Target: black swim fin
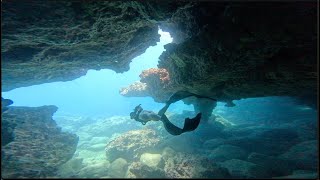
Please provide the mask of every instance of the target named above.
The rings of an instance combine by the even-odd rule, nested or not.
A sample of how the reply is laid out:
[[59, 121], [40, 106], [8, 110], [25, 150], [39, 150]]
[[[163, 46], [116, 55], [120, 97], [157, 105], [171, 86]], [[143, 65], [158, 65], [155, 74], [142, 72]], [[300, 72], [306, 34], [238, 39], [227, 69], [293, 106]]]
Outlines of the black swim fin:
[[183, 129], [180, 128], [171, 123], [168, 119], [164, 113], [161, 118], [161, 119], [163, 123], [165, 128], [170, 134], [175, 135], [179, 135], [185, 132], [191, 131], [195, 130], [198, 126], [200, 122], [201, 118], [201, 113], [198, 113], [196, 117], [192, 118], [193, 119], [186, 118], [185, 121]]
[[196, 115], [197, 116], [191, 119], [187, 118], [186, 117], [183, 129], [183, 132], [186, 132], [195, 130], [198, 126], [200, 122], [202, 114], [200, 113], [199, 113]]

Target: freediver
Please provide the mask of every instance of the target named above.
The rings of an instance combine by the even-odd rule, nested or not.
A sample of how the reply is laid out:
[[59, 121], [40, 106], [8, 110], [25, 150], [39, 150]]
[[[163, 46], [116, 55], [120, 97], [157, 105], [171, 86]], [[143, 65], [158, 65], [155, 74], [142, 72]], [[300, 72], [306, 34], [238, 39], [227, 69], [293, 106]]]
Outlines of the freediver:
[[149, 121], [162, 121], [166, 130], [171, 134], [174, 135], [179, 135], [185, 132], [193, 131], [197, 128], [199, 124], [201, 119], [202, 113], [198, 113], [193, 119], [187, 118], [185, 120], [184, 126], [182, 129], [176, 126], [170, 122], [165, 114], [166, 110], [169, 108], [170, 104], [171, 104], [185, 98], [192, 96], [194, 96], [198, 98], [207, 98], [216, 101], [216, 100], [209, 97], [202, 96], [188, 92], [184, 91], [178, 91], [170, 97], [171, 98], [167, 101], [165, 106], [156, 114], [154, 111], [143, 110], [140, 103], [139, 105], [135, 107], [134, 111], [130, 113], [130, 118], [142, 123], [144, 125]]

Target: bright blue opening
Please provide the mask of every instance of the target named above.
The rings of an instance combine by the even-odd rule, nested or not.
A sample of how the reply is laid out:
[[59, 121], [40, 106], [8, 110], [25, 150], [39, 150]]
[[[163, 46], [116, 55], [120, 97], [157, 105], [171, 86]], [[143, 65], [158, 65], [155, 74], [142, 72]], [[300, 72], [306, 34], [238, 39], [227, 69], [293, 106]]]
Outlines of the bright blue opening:
[[121, 74], [108, 69], [98, 71], [94, 70], [89, 70], [86, 75], [72, 81], [64, 82], [59, 82], [49, 83], [27, 87], [18, 88], [7, 92], [2, 92], [2, 97], [13, 100], [14, 102], [12, 106], [25, 106], [34, 107], [46, 105], [55, 105], [59, 108], [55, 115], [70, 114], [84, 116], [99, 117], [103, 116], [108, 117], [116, 115], [128, 115], [137, 104], [141, 103], [145, 109], [152, 110], [158, 110], [164, 105], [159, 103], [154, 102], [152, 98], [148, 97], [131, 97], [133, 98], [124, 97], [118, 93], [121, 87], [126, 87], [135, 81], [139, 81], [139, 75], [143, 70], [155, 67], [156, 69], [158, 62], [158, 58], [164, 50], [164, 45], [172, 42], [170, 34], [159, 29], [158, 33], [161, 35], [160, 42], [158, 42], [156, 46], [149, 47], [145, 53], [133, 59], [129, 71]]

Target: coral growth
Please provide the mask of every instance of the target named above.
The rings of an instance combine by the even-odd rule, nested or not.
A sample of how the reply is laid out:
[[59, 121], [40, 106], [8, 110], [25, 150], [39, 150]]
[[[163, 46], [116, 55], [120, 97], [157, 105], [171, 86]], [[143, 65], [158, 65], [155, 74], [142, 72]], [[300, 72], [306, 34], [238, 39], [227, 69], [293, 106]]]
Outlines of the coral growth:
[[149, 166], [140, 162], [133, 162], [129, 167], [129, 169], [126, 178], [163, 178], [165, 177], [165, 173], [163, 169], [162, 168]]
[[166, 69], [162, 68], [151, 68], [147, 70], [145, 70], [138, 76], [141, 78], [141, 82], [146, 82], [151, 80], [148, 79], [160, 79], [160, 82], [164, 85], [168, 83], [169, 83], [170, 79], [169, 74]]
[[[166, 146], [163, 151], [161, 156], [157, 155], [162, 159], [159, 163], [152, 165], [147, 164], [141, 161], [135, 161], [129, 166], [126, 178], [226, 178], [230, 177], [230, 176], [226, 168], [222, 168], [213, 162], [204, 157], [200, 155], [180, 152], [177, 152]], [[144, 159], [145, 157], [140, 156]]]
[[[170, 85], [171, 83], [169, 74], [166, 69], [162, 68], [158, 69], [159, 68], [151, 68], [147, 70], [145, 70], [139, 75], [140, 79], [141, 82], [135, 82], [128, 87], [122, 88], [119, 91], [121, 95], [129, 97], [131, 97], [152, 96], [156, 100], [154, 101], [160, 102], [164, 100], [169, 98], [169, 96], [173, 93], [169, 92], [165, 92], [170, 89]], [[165, 91], [163, 90], [166, 89]]]
[[164, 166], [165, 174], [166, 178], [229, 178], [231, 177], [227, 170], [224, 168], [219, 167], [218, 165], [204, 157], [199, 155], [183, 153], [176, 153], [175, 155], [170, 158], [167, 158], [165, 162], [165, 168]]
[[1, 148], [2, 153], [1, 164], [2, 177], [7, 178], [43, 178], [52, 176], [56, 173], [58, 166], [66, 162], [71, 159], [76, 149], [78, 138], [76, 135], [65, 132], [61, 132], [61, 128], [52, 120], [52, 115], [58, 108], [54, 106], [44, 106], [40, 107], [11, 107], [7, 112], [2, 114], [2, 121], [13, 121], [16, 125], [13, 130], [15, 139]]
[[120, 94], [124, 96], [130, 97], [134, 96], [135, 97], [140, 97], [149, 96], [149, 92], [147, 91], [147, 87], [146, 83], [142, 83], [138, 81], [136, 82], [135, 82], [127, 87], [121, 88], [119, 91]]
[[146, 88], [150, 95], [155, 98], [155, 101], [160, 101], [164, 99], [168, 99], [171, 94], [170, 89], [171, 82], [170, 80], [170, 76], [166, 69], [160, 68], [161, 69], [155, 68], [150, 68], [152, 69], [145, 70], [139, 75], [140, 79], [140, 81], [147, 84], [147, 86]]

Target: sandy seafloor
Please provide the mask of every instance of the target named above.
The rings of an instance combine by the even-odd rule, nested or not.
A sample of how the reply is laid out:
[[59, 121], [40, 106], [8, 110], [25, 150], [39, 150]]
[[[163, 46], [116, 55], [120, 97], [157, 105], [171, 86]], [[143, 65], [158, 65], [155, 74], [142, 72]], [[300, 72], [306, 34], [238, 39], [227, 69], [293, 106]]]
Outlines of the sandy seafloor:
[[[242, 117], [234, 113], [229, 113], [224, 109], [215, 108], [213, 114], [207, 123], [202, 122], [195, 131], [186, 133], [179, 136], [172, 136], [165, 131], [161, 122], [150, 122], [144, 126], [126, 116], [118, 116], [93, 118], [71, 115], [62, 115], [53, 117], [62, 130], [74, 133], [79, 136], [78, 146], [73, 158], [59, 168], [58, 177], [99, 178], [278, 178], [314, 178], [318, 176], [317, 169], [318, 160], [317, 119], [317, 111], [305, 106], [292, 106], [284, 113], [277, 113], [261, 116], [244, 112]], [[194, 115], [192, 111], [184, 111], [180, 113], [167, 112], [169, 119], [177, 125], [181, 127], [184, 118]]]

